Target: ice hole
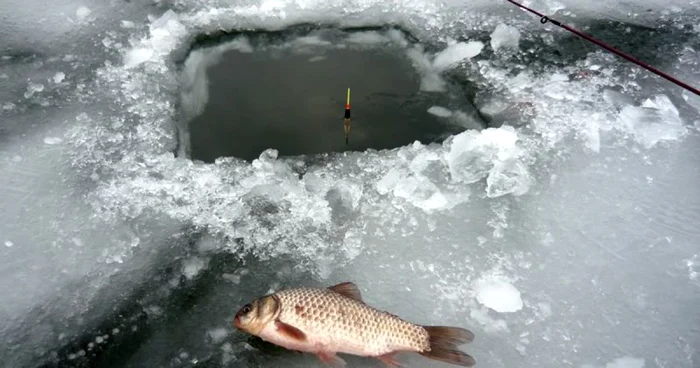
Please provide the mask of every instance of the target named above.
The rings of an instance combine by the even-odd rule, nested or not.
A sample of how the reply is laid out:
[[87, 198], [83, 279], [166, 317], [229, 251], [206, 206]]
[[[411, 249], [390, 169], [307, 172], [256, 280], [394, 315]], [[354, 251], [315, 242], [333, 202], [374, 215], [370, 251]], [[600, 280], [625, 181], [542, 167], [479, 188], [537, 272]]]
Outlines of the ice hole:
[[[182, 113], [180, 154], [196, 160], [211, 162], [220, 157], [235, 157], [250, 161], [258, 157], [265, 149], [276, 149], [280, 156], [312, 155], [330, 152], [377, 150], [395, 148], [419, 141], [425, 144], [442, 141], [450, 135], [469, 129], [479, 129], [484, 126], [466, 97], [469, 93], [462, 84], [445, 80], [432, 70], [427, 70], [415, 56], [422, 48], [409, 34], [393, 29], [359, 29], [349, 30], [327, 29], [292, 29], [278, 32], [239, 32], [199, 38], [184, 62], [181, 97]], [[351, 89], [351, 125], [346, 142], [344, 123], [347, 88]]]

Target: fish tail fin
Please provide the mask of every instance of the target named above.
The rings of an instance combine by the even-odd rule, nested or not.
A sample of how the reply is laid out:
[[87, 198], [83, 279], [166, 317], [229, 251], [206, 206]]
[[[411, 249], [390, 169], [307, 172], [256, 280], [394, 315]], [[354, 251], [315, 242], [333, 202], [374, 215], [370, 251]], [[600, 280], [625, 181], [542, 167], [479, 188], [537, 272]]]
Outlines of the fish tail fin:
[[474, 334], [470, 331], [466, 329], [456, 327], [436, 326], [423, 326], [429, 335], [430, 350], [422, 352], [421, 355], [431, 359], [466, 367], [473, 367], [476, 363], [473, 357], [457, 349], [458, 345], [464, 344], [472, 342], [474, 338]]

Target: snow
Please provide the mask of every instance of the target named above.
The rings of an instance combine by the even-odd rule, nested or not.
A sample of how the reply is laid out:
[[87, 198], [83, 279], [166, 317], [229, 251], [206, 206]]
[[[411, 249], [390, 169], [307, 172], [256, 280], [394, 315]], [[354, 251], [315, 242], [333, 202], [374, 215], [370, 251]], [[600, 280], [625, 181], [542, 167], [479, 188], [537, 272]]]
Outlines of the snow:
[[[39, 366], [51, 359], [76, 360], [86, 356], [88, 347], [72, 345], [87, 334], [91, 343], [109, 347], [113, 339], [92, 330], [111, 318], [120, 303], [140, 304], [152, 320], [162, 320], [123, 365], [152, 366], [182, 356], [242, 366], [278, 366], [282, 358], [289, 367], [312, 366], [305, 356], [278, 356], [250, 346], [229, 324], [240, 304], [282, 286], [356, 281], [368, 303], [419, 323], [459, 325], [474, 330], [477, 341], [465, 347], [483, 367], [697, 367], [698, 359], [697, 305], [700, 301], [698, 231], [700, 163], [697, 102], [673, 86], [595, 48], [583, 51], [562, 41], [563, 31], [539, 24], [535, 17], [488, 1], [410, 1], [398, 3], [364, 0], [355, 3], [275, 0], [237, 4], [187, 0], [170, 9], [166, 4], [60, 2], [53, 4], [2, 2], [0, 13], [9, 14], [0, 50], [23, 50], [32, 58], [2, 58], [2, 103], [0, 230], [5, 246], [0, 249], [1, 353], [7, 366]], [[422, 41], [415, 47], [394, 32], [358, 33], [351, 40], [362, 46], [391, 41], [402, 46], [420, 74], [422, 92], [451, 91], [445, 75], [454, 74], [476, 84], [475, 104], [496, 123], [487, 129], [457, 133], [441, 144], [413, 144], [390, 150], [338, 154], [311, 164], [266, 151], [252, 165], [227, 157], [209, 165], [176, 157], [180, 101], [184, 112], [195, 114], [208, 98], [201, 67], [212, 60], [192, 52], [186, 65], [178, 65], [195, 34], [238, 28], [279, 30], [290, 24], [322, 23], [351, 27], [391, 23], [403, 25]], [[588, 27], [601, 19], [616, 18], [647, 25], [698, 23], [698, 5], [681, 0], [632, 2], [547, 0], [532, 2], [543, 11]], [[173, 292], [194, 283], [201, 296], [181, 314], [172, 314]], [[694, 62], [663, 53], [661, 66], [692, 77]], [[296, 40], [297, 47], [335, 46], [312, 36]], [[142, 327], [127, 323], [118, 327], [120, 338]], [[676, 51], [697, 46], [679, 37]], [[245, 269], [221, 260], [243, 257]], [[146, 295], [137, 301], [124, 300], [145, 287]], [[420, 357], [406, 357], [413, 366], [429, 364]], [[447, 114], [437, 100], [431, 113]], [[236, 47], [253, 51], [241, 38]]]

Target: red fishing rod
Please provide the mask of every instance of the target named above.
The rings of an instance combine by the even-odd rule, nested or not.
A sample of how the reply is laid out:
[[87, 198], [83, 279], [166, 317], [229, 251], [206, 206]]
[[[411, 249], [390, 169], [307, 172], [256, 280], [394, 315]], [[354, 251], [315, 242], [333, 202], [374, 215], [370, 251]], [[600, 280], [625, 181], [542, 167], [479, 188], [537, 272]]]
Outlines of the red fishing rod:
[[647, 64], [601, 41], [556, 20], [550, 18], [539, 12], [521, 4], [513, 0], [505, 0], [524, 10], [534, 14], [540, 17], [540, 23], [545, 24], [549, 22], [593, 43], [635, 64], [650, 71], [655, 74], [662, 77], [679, 86], [699, 96], [700, 96], [700, 90], [697, 89], [683, 82], [678, 79], [659, 70], [654, 67]]

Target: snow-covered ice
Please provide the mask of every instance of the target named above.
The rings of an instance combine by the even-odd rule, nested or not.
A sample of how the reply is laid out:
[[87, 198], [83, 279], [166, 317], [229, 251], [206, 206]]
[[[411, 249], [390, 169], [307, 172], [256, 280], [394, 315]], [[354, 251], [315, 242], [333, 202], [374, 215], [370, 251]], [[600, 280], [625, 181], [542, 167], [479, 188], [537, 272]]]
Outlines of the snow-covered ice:
[[[207, 0], [170, 2], [42, 3], [32, 1], [0, 3], [0, 14], [14, 14], [4, 22], [7, 37], [0, 38], [0, 172], [0, 232], [5, 246], [0, 248], [0, 350], [5, 366], [38, 366], [49, 361], [74, 362], [93, 358], [95, 350], [147, 330], [148, 337], [120, 363], [133, 366], [192, 365], [205, 361], [214, 366], [321, 366], [312, 358], [255, 347], [229, 325], [240, 303], [285, 286], [356, 281], [368, 303], [419, 323], [460, 325], [476, 332], [476, 342], [465, 347], [482, 367], [500, 367], [693, 368], [699, 366], [700, 242], [700, 142], [698, 102], [675, 86], [579, 40], [515, 8], [489, 1], [356, 1], [270, 1], [220, 2]], [[474, 105], [495, 125], [453, 135], [440, 144], [413, 144], [390, 150], [333, 154], [317, 162], [278, 156], [273, 147], [250, 164], [228, 157], [207, 165], [178, 156], [181, 114], [196, 114], [208, 98], [202, 65], [179, 65], [198, 33], [237, 29], [279, 30], [298, 23], [356, 27], [398, 23], [420, 41], [412, 47], [396, 32], [359, 31], [350, 40], [359, 45], [401, 43], [421, 78], [421, 93], [449, 92], [458, 79], [475, 85]], [[644, 57], [698, 85], [697, 61], [689, 56], [697, 47], [699, 4], [678, 0], [648, 0], [635, 2], [544, 0], [532, 2], [539, 10], [593, 32], [604, 32], [620, 21], [662, 31], [633, 35], [671, 51]], [[330, 42], [301, 33], [294, 41], [299, 49]], [[431, 113], [455, 120], [460, 114], [435, 101]], [[613, 44], [631, 36], [612, 32], [605, 37]], [[405, 358], [411, 365], [426, 366], [422, 357]], [[240, 38], [236, 47], [253, 52], [253, 47]], [[358, 358], [352, 366], [368, 366]], [[135, 308], [135, 314], [115, 317]]]

